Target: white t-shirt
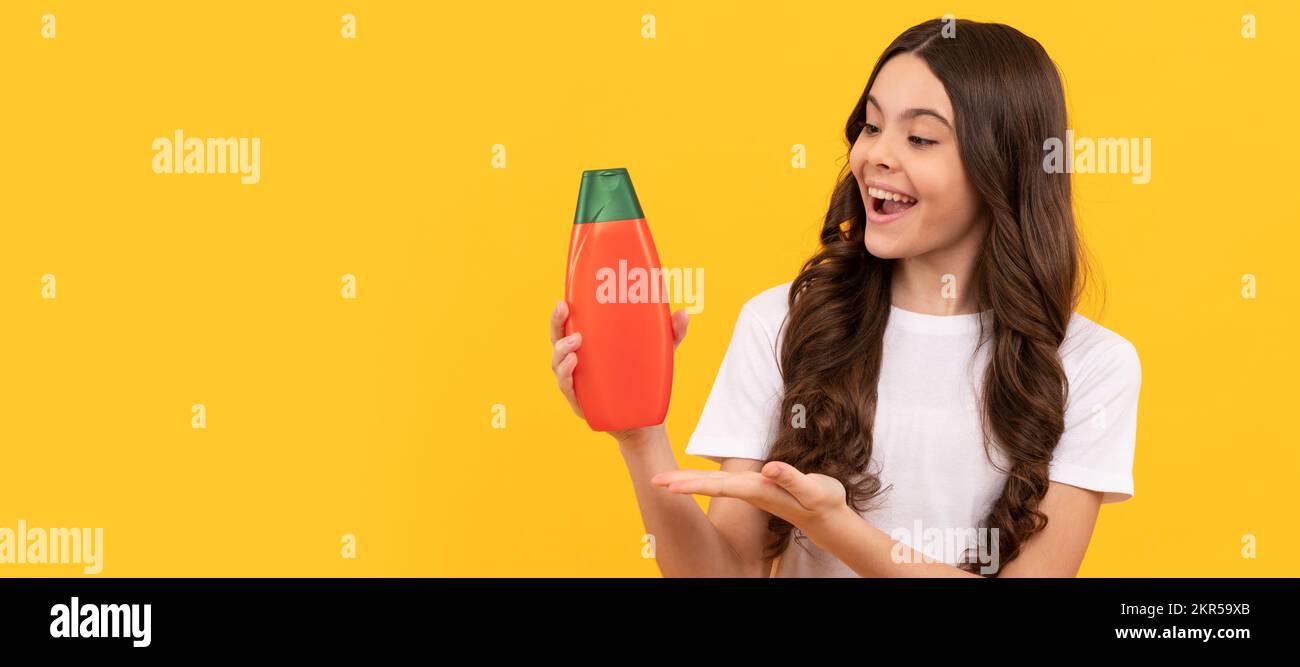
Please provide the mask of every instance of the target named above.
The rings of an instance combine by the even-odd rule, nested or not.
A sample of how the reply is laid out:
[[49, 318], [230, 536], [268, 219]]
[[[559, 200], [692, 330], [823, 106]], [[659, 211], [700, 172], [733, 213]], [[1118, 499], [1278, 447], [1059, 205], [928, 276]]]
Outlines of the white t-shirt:
[[[988, 343], [974, 356], [981, 316], [988, 327], [990, 313], [948, 316], [928, 315], [891, 307], [879, 380], [871, 470], [879, 474], [884, 492], [862, 516], [894, 539], [950, 564], [960, 563], [967, 547], [978, 550], [976, 529], [1002, 491], [1006, 475], [989, 462], [982, 439], [976, 392], [989, 356]], [[1049, 479], [1101, 492], [1105, 503], [1124, 501], [1134, 494], [1132, 470], [1141, 369], [1136, 349], [1127, 339], [1075, 312], [1059, 352], [1069, 385], [1064, 431], [1051, 460]], [[718, 462], [733, 457], [765, 461], [780, 418], [783, 383], [778, 362], [789, 289], [788, 282], [760, 293], [742, 306], [728, 349], [686, 452]], [[834, 556], [804, 538], [791, 541], [773, 576], [796, 577], [858, 576]], [[994, 446], [994, 457], [1001, 466], [1006, 460]]]

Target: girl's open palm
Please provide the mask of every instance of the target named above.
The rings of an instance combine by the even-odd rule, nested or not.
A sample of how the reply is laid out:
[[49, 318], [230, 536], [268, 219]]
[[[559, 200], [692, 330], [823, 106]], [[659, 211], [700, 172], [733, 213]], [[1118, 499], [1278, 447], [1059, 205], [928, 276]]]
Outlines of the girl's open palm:
[[788, 464], [777, 461], [768, 461], [759, 472], [736, 472], [683, 469], [659, 473], [650, 480], [653, 484], [676, 493], [684, 493], [741, 499], [758, 508], [780, 517], [795, 526], [802, 528], [823, 521], [846, 508], [846, 490], [836, 478], [816, 473], [805, 474]]

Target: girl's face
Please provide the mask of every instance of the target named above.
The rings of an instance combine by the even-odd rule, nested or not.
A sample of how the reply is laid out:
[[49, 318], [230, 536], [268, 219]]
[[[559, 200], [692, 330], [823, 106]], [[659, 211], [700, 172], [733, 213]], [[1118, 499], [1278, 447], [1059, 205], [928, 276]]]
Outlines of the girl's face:
[[[864, 128], [850, 150], [850, 166], [857, 179], [867, 211], [867, 221], [864, 237], [867, 250], [874, 256], [885, 259], [910, 258], [965, 243], [975, 249], [983, 229], [980, 198], [967, 177], [959, 152], [952, 108], [944, 87], [921, 58], [905, 52], [890, 59], [880, 70], [869, 92]], [[883, 194], [880, 189], [903, 196]]]

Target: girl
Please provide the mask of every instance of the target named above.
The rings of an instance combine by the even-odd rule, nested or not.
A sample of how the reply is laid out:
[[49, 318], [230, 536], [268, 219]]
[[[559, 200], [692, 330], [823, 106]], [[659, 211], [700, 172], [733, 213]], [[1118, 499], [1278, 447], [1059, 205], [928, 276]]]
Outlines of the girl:
[[[934, 20], [909, 28], [879, 58], [847, 123], [848, 167], [836, 189], [820, 235], [821, 247], [792, 281], [763, 291], [744, 304], [710, 396], [685, 451], [721, 463], [720, 471], [678, 470], [663, 425], [613, 434], [627, 463], [647, 532], [656, 537], [656, 559], [664, 576], [1074, 576], [1083, 558], [1101, 505], [1130, 498], [1141, 364], [1128, 340], [1074, 312], [1082, 289], [1084, 261], [1073, 218], [1069, 175], [1043, 168], [1044, 140], [1065, 137], [1067, 126], [1062, 86], [1054, 65], [1038, 42], [1003, 24]], [[561, 337], [568, 307], [562, 301], [551, 316], [554, 373], [575, 411], [572, 383], [582, 333]], [[684, 310], [672, 319], [678, 342], [687, 330]], [[713, 497], [706, 516], [690, 494]]]

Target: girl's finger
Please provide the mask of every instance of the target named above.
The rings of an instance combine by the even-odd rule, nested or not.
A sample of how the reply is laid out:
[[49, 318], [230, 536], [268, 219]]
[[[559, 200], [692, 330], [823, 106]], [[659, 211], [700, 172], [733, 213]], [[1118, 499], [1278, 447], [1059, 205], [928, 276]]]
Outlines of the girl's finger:
[[570, 353], [557, 367], [556, 373], [559, 387], [575, 414], [581, 418], [585, 418], [584, 414], [574, 392], [573, 371], [577, 363], [577, 355]]
[[806, 502], [814, 502], [821, 490], [815, 482], [789, 464], [777, 461], [768, 461], [761, 470], [761, 474], [766, 478], [771, 480], [787, 491], [802, 505]]
[[550, 342], [553, 344], [564, 336], [564, 324], [568, 316], [568, 311], [567, 304], [564, 300], [560, 300], [557, 304], [550, 317]]
[[555, 370], [559, 387], [566, 397], [573, 398], [573, 370], [576, 366], [577, 360], [577, 355], [571, 352], [557, 365]]
[[668, 490], [675, 493], [686, 493], [742, 499], [763, 509], [794, 503], [788, 493], [771, 481], [756, 473], [730, 474], [718, 476], [693, 476], [689, 478], [672, 482], [667, 485]]
[[557, 368], [559, 364], [565, 357], [579, 348], [581, 344], [581, 332], [576, 332], [567, 337], [560, 338], [555, 344], [551, 361], [551, 366], [553, 370]]
[[731, 475], [735, 473], [718, 470], [713, 471], [690, 469], [678, 469], [680, 470], [665, 471], [654, 475], [651, 479], [652, 484], [659, 486], [666, 486], [673, 482], [687, 479], [716, 477], [724, 475]]
[[681, 343], [686, 335], [689, 322], [689, 315], [684, 309], [674, 312], [671, 318], [674, 335], [674, 348]]

